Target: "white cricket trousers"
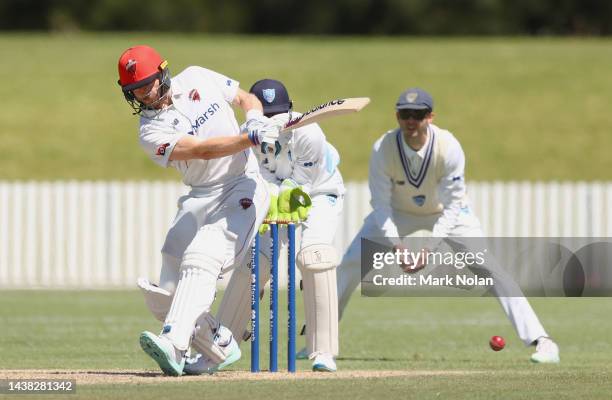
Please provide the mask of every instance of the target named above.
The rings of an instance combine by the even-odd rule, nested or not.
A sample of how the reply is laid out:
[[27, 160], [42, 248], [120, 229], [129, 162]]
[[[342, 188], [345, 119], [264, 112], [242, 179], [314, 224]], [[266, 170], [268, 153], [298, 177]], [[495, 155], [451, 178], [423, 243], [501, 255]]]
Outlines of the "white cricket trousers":
[[[367, 216], [361, 229], [344, 255], [341, 263], [337, 270], [338, 283], [339, 315], [341, 317], [353, 292], [359, 284], [361, 279], [361, 268], [360, 264], [361, 252], [361, 238], [377, 238], [377, 242], [383, 244], [379, 239], [385, 236], [376, 221], [372, 213]], [[515, 329], [519, 337], [525, 345], [530, 345], [541, 336], [548, 336], [531, 306], [525, 297], [512, 297], [504, 293], [504, 285], [496, 289], [497, 297], [506, 315]], [[400, 237], [417, 236], [430, 236], [434, 225], [440, 214], [426, 216], [412, 215], [404, 213], [394, 213], [392, 217], [397, 226]], [[461, 213], [457, 225], [448, 236], [457, 237], [484, 237], [478, 220], [469, 209]], [[520, 289], [515, 286], [509, 292], [514, 294], [520, 293]], [[388, 241], [387, 245], [391, 248], [392, 242]]]
[[249, 251], [251, 242], [259, 225], [265, 216], [269, 205], [269, 194], [265, 183], [259, 173], [251, 173], [238, 178], [232, 182], [213, 188], [193, 188], [189, 195], [181, 197], [178, 202], [179, 209], [162, 248], [162, 268], [160, 276], [160, 287], [174, 294], [172, 304], [165, 321], [163, 332], [178, 349], [185, 350], [198, 318], [210, 312], [210, 308], [215, 297], [216, 284], [220, 274], [234, 266], [237, 260], [242, 261]]

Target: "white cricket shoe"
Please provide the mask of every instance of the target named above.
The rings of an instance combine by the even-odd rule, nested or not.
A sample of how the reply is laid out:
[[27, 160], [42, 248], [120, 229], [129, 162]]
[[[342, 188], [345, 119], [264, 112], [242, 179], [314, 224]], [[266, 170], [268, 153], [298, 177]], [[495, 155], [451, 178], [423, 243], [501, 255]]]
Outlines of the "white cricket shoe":
[[181, 351], [175, 348], [173, 344], [165, 337], [159, 336], [147, 331], [143, 331], [140, 336], [140, 343], [141, 347], [159, 366], [164, 373], [164, 374], [172, 376], [179, 376], [182, 374], [185, 363], [184, 351]]
[[217, 369], [218, 364], [207, 358], [205, 358], [201, 353], [196, 353], [195, 357], [187, 358], [185, 364], [183, 372], [186, 375], [197, 375], [208, 374], [212, 375]]
[[309, 358], [309, 354], [306, 347], [301, 348], [296, 354], [296, 359], [301, 360], [305, 360]]
[[318, 354], [314, 359], [312, 367], [312, 370], [316, 372], [336, 372], [337, 368], [336, 364], [332, 355], [328, 353]]
[[537, 339], [536, 352], [531, 355], [531, 361], [535, 363], [560, 363], [559, 350], [558, 346], [552, 339], [543, 336]]
[[212, 374], [227, 367], [236, 362], [241, 358], [241, 351], [235, 339], [232, 337], [230, 342], [226, 345], [228, 354], [226, 358], [223, 362], [217, 364], [211, 360], [204, 357], [200, 354], [198, 354], [194, 357], [186, 360], [183, 372], [187, 375], [191, 375]]

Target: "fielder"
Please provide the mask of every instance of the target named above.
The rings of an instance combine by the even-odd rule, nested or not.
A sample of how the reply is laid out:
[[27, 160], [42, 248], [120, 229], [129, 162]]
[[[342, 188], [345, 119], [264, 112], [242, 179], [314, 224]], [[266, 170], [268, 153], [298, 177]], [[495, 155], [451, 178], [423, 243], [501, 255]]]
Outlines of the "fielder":
[[[352, 293], [360, 282], [361, 273], [360, 269], [361, 237], [385, 237], [391, 247], [403, 249], [402, 243], [393, 239], [414, 235], [423, 230], [430, 231], [433, 237], [482, 237], [483, 233], [478, 220], [471, 211], [466, 191], [464, 176], [465, 157], [460, 144], [450, 132], [433, 125], [433, 100], [427, 92], [418, 88], [411, 88], [402, 93], [396, 103], [396, 116], [399, 127], [386, 133], [374, 144], [369, 167], [369, 183], [373, 212], [368, 215], [345, 255], [338, 270], [339, 313], [341, 317]], [[525, 345], [536, 345], [536, 351], [531, 357], [532, 362], [547, 363], [559, 363], [559, 348], [548, 336], [526, 298], [504, 296], [505, 287], [496, 285], [494, 290], [504, 311]], [[414, 272], [425, 265], [402, 265], [405, 272]]]
[[[165, 374], [177, 376], [184, 372], [185, 356], [190, 344], [199, 352], [205, 354], [220, 368], [240, 358], [240, 351], [230, 331], [220, 325], [210, 313], [219, 275], [244, 258], [248, 252], [250, 243], [267, 212], [269, 194], [250, 148], [265, 141], [275, 143], [280, 128], [263, 116], [261, 104], [256, 97], [240, 89], [238, 82], [208, 69], [195, 66], [189, 67], [171, 79], [167, 64], [155, 50], [147, 46], [135, 46], [124, 51], [118, 62], [119, 82], [126, 100], [140, 117], [139, 143], [153, 161], [162, 166], [176, 168], [182, 175], [184, 184], [191, 186], [191, 193], [178, 199], [178, 211], [164, 242], [159, 286], [152, 285], [142, 278], [138, 282], [150, 311], [164, 324], [160, 336], [146, 331], [140, 335], [140, 343], [144, 351], [156, 361]], [[247, 121], [242, 132], [235, 118], [231, 105], [239, 106], [246, 113]]]
[[[302, 229], [301, 242], [297, 248], [296, 263], [302, 274], [303, 293], [307, 325], [306, 334], [308, 358], [313, 360], [312, 369], [316, 371], [334, 372], [337, 368], [334, 358], [338, 353], [338, 331], [336, 271], [338, 256], [332, 244], [336, 228], [340, 221], [343, 204], [344, 187], [342, 177], [338, 168], [339, 156], [335, 148], [327, 142], [324, 134], [318, 124], [312, 124], [284, 134], [272, 145], [262, 145], [256, 152], [264, 176], [271, 186], [272, 199], [267, 219], [301, 222]], [[235, 269], [219, 309], [218, 320], [238, 336], [244, 333], [250, 317], [250, 270], [246, 264]], [[292, 103], [284, 85], [277, 80], [265, 79], [255, 83], [250, 90], [263, 104], [264, 115], [282, 123], [300, 114], [292, 111]], [[264, 235], [260, 246], [262, 255], [260, 271], [263, 287], [269, 279], [270, 247], [270, 235]], [[303, 207], [291, 208], [289, 197], [301, 195]], [[275, 213], [276, 204], [278, 208], [278, 217]], [[267, 227], [263, 225], [261, 231], [265, 231]]]

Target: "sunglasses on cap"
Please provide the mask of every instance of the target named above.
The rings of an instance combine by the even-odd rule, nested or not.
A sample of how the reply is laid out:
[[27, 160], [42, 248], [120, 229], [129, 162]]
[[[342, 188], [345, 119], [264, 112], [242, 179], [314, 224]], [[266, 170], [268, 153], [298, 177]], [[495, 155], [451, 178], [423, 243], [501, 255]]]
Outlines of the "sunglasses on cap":
[[423, 109], [419, 110], [413, 109], [400, 109], [398, 110], [399, 118], [403, 120], [413, 119], [418, 120], [423, 120], [427, 115], [431, 113], [431, 109]]

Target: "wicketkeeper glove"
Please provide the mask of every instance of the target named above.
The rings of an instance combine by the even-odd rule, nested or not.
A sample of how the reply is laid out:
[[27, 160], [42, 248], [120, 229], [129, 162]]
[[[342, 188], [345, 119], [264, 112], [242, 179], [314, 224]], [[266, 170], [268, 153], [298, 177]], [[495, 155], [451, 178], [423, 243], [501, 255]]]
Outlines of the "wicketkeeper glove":
[[312, 204], [310, 196], [296, 182], [291, 179], [286, 179], [282, 181], [280, 188], [280, 193], [278, 199], [278, 216], [277, 221], [286, 223], [290, 222], [295, 223], [306, 220]]
[[264, 221], [259, 228], [259, 233], [263, 234], [270, 229], [269, 223], [277, 221], [278, 215], [278, 209], [279, 187], [272, 183], [268, 182], [268, 186], [270, 194], [270, 203], [267, 215]]

